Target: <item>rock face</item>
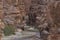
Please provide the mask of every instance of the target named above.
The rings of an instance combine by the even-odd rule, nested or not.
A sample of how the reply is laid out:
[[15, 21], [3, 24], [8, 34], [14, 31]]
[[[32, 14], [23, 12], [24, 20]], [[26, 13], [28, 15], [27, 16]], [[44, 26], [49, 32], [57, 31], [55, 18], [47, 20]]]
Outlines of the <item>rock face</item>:
[[51, 34], [48, 38], [48, 40], [60, 40], [60, 34], [53, 34], [52, 36]]
[[0, 40], [1, 40], [2, 34], [2, 29], [4, 28], [4, 24], [1, 19], [3, 18], [3, 2], [2, 1], [4, 0], [0, 0]]
[[23, 0], [15, 0], [11, 1], [13, 0], [7, 1], [9, 0], [5, 0], [3, 1], [4, 3], [3, 2], [4, 6], [3, 4], [4, 9], [3, 7], [4, 11], [4, 22], [7, 24], [6, 22], [8, 22], [8, 24], [12, 24], [10, 23], [17, 25], [15, 24], [22, 23], [23, 19], [25, 16], [26, 15], [24, 2]]
[[[50, 5], [50, 16], [51, 14], [50, 18], [51, 17], [53, 22], [52, 26], [49, 27], [51, 27], [50, 30], [51, 33], [50, 38], [49, 40], [55, 40], [59, 40], [60, 36], [60, 31], [57, 29], [60, 29], [60, 20], [59, 22], [60, 18], [59, 14], [60, 16], [60, 10], [59, 12], [60, 8], [59, 4], [60, 6], [60, 1], [57, 1], [53, 3]], [[53, 38], [54, 39], [52, 39], [52, 38]]]
[[[48, 25], [50, 25], [49, 27], [49, 33], [52, 33], [52, 35], [56, 34], [57, 35], [58, 34], [58, 31], [57, 30], [58, 30], [58, 28], [60, 28], [60, 27], [59, 27], [60, 25], [59, 24], [60, 24], [60, 22], [59, 22], [59, 18], [60, 17], [59, 14], [60, 12], [59, 12], [60, 6], [59, 6], [59, 1], [52, 1], [52, 0], [51, 1], [50, 0], [49, 1], [44, 1], [44, 0], [43, 1], [42, 0], [38, 0], [36, 1], [36, 0], [33, 0], [31, 1], [31, 4], [29, 9], [29, 15], [33, 15], [33, 14], [36, 14], [37, 20], [35, 21], [36, 23], [35, 23], [36, 25], [35, 26], [38, 25], [36, 28], [43, 28], [43, 31]], [[31, 19], [33, 19], [34, 16]], [[29, 16], [30, 18], [31, 16]], [[52, 27], [51, 25], [53, 25]], [[41, 1], [41, 4], [40, 1]], [[30, 20], [29, 20], [31, 22]], [[34, 24], [34, 22], [33, 23]], [[40, 20], [41, 19], [41, 20]], [[36, 22], [37, 21], [37, 22]], [[30, 23], [31, 24], [31, 23]], [[37, 24], [36, 23], [37, 23]], [[44, 25], [45, 24], [45, 25]], [[50, 25], [51, 24], [51, 25]], [[57, 34], [56, 33], [57, 33]], [[57, 40], [57, 39], [56, 40]], [[59, 39], [58, 40], [59, 40]]]
[[[5, 24], [6, 25], [7, 24], [12, 25], [18, 28], [24, 28], [22, 27], [26, 26], [26, 21], [28, 26], [29, 23], [30, 26], [34, 26], [34, 27], [39, 29], [40, 31], [41, 29], [40, 30], [41, 27], [43, 31], [44, 30], [48, 31], [49, 30], [49, 31], [51, 34], [52, 36], [54, 33], [54, 36], [56, 32], [57, 34], [60, 33], [60, 26], [59, 28], [60, 24], [60, 10], [59, 12], [60, 8], [60, 0], [0, 0], [0, 20], [2, 20], [2, 22], [1, 21], [0, 24], [2, 23], [2, 26]], [[50, 35], [48, 36], [50, 37]], [[54, 26], [54, 27], [53, 28], [53, 26]], [[47, 28], [47, 29], [46, 30], [46, 28]], [[58, 29], [58, 30], [57, 31], [57, 29]], [[47, 38], [48, 38], [48, 37], [47, 36]], [[51, 39], [52, 38], [50, 38], [50, 39]], [[3, 22], [4, 22], [4, 23], [3, 23]], [[0, 26], [1, 26], [1, 25], [0, 25]], [[48, 28], [49, 28], [49, 29], [48, 29]]]
[[[32, 17], [32, 19], [35, 19], [34, 17], [34, 14], [36, 16], [36, 23], [37, 23], [37, 25], [41, 24], [41, 23], [43, 24], [42, 21], [44, 21], [46, 19], [42, 17], [45, 17], [46, 15], [45, 14], [46, 11], [45, 11], [46, 6], [45, 3], [43, 3], [43, 0], [42, 3], [40, 2], [40, 0], [37, 0], [37, 1], [36, 0], [33, 0], [31, 1], [31, 4], [29, 8], [29, 13], [28, 14], [31, 15], [31, 16], [29, 16], [29, 18]], [[44, 2], [45, 2], [45, 1]], [[41, 3], [41, 4], [40, 4]], [[43, 5], [42, 5], [43, 4]], [[33, 16], [33, 17], [32, 16]], [[33, 21], [33, 20], [32, 21]], [[34, 23], [33, 24], [34, 24]]]

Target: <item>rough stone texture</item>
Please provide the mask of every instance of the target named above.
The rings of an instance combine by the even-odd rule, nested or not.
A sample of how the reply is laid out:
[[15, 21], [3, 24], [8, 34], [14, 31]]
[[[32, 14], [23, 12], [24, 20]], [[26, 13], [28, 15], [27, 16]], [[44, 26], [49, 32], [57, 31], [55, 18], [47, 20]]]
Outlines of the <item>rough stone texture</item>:
[[[6, 36], [2, 38], [2, 40], [41, 40], [38, 38], [39, 37], [39, 32], [28, 32], [28, 31], [24, 31], [20, 33], [20, 32], [16, 32], [16, 35]], [[36, 34], [38, 34], [36, 35]], [[38, 36], [37, 35], [38, 35]]]
[[[3, 26], [4, 25], [4, 23], [6, 24], [10, 24], [16, 27], [18, 27], [18, 28], [23, 28], [23, 26], [26, 26], [26, 23], [24, 22], [29, 21], [29, 16], [32, 18], [33, 20], [32, 19], [30, 23], [33, 23], [34, 25], [32, 25], [40, 30], [42, 29], [42, 30], [45, 30], [46, 29], [46, 27], [49, 27], [49, 32], [52, 33], [49, 35], [50, 39], [47, 37], [49, 40], [55, 40], [55, 39], [52, 39], [52, 37], [51, 37], [53, 35], [55, 36], [55, 33], [57, 33], [57, 35], [59, 35], [60, 36], [58, 33], [60, 33], [60, 27], [59, 26], [60, 26], [60, 14], [59, 13], [60, 13], [59, 9], [60, 9], [60, 0], [25, 0], [23, 1], [23, 0], [3, 0], [3, 3], [2, 0], [0, 0], [0, 20], [2, 20], [2, 22], [0, 22], [0, 24], [2, 23], [2, 25], [0, 25], [0, 26]], [[34, 17], [35, 14], [37, 15]], [[47, 35], [43, 33], [44, 35]], [[32, 17], [30, 15], [32, 15]], [[33, 21], [35, 21], [34, 23]], [[36, 19], [36, 20], [33, 19]], [[28, 15], [29, 14], [29, 16]], [[3, 23], [3, 22], [5, 22]], [[48, 24], [48, 23], [50, 23]], [[51, 25], [49, 26], [49, 25]], [[40, 28], [42, 28], [40, 29]], [[36, 25], [35, 24], [36, 24]], [[3, 27], [4, 28], [4, 27]], [[57, 30], [58, 29], [58, 30]], [[46, 30], [47, 31], [47, 30]], [[42, 36], [43, 37], [43, 36]], [[57, 39], [56, 40], [57, 40]]]
[[17, 26], [17, 24], [22, 23], [24, 19], [23, 19], [25, 16], [26, 15], [24, 2], [23, 0], [15, 0], [11, 1], [13, 0], [7, 1], [9, 0], [5, 0], [3, 1], [4, 3], [3, 2], [4, 6], [3, 4], [4, 9], [3, 7], [4, 11], [4, 19], [3, 19], [6, 25], [7, 24], [11, 24]]
[[48, 40], [60, 40], [60, 34], [51, 34], [53, 35], [49, 35]]
[[49, 35], [50, 39], [47, 40], [60, 40], [59, 37], [60, 39], [60, 31], [57, 29], [60, 29], [60, 20], [59, 22], [60, 18], [59, 14], [60, 16], [60, 10], [59, 12], [60, 8], [60, 1], [56, 1], [58, 2], [54, 1], [56, 2], [51, 3], [49, 7], [50, 7], [50, 15], [52, 23], [50, 26], [50, 31], [51, 35]]

